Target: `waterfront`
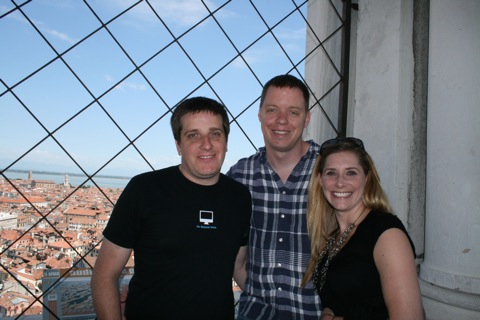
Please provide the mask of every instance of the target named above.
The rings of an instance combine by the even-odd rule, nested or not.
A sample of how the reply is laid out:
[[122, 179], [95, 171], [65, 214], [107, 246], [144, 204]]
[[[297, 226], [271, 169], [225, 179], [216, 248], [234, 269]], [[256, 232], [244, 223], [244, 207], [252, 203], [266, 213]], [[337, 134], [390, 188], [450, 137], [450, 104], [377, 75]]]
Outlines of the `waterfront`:
[[[126, 177], [108, 177], [100, 176], [92, 178], [97, 184], [99, 187], [108, 188], [124, 188], [128, 182], [130, 178]], [[43, 173], [32, 171], [32, 180], [44, 180], [53, 181], [57, 184], [63, 184], [65, 179], [66, 174], [62, 173]], [[11, 171], [7, 171], [3, 174], [11, 180], [22, 179], [28, 179], [28, 172]], [[85, 182], [87, 178], [86, 176], [76, 175], [67, 174], [70, 185], [74, 187], [78, 186]], [[89, 180], [85, 184], [85, 186], [94, 186], [93, 182]]]

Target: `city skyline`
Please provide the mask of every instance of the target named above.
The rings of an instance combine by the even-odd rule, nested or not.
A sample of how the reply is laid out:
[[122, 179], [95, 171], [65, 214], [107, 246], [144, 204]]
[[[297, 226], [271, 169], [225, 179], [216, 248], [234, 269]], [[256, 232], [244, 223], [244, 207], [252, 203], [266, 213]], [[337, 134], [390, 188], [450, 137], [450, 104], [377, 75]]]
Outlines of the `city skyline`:
[[[102, 234], [114, 205], [123, 189], [115, 188], [83, 188], [75, 189], [65, 185], [43, 181], [39, 183], [29, 179], [13, 181], [15, 188], [8, 184], [0, 184], [0, 240], [2, 268], [0, 274], [0, 319], [3, 311], [12, 316], [16, 316], [29, 306], [24, 315], [32, 315], [46, 312], [45, 319], [49, 313], [39, 302], [43, 301], [46, 306], [52, 307], [51, 300], [57, 301], [57, 295], [66, 290], [74, 290], [68, 276], [62, 281], [57, 280], [61, 272], [85, 274], [94, 265]], [[69, 296], [58, 295], [58, 303], [66, 304], [59, 309], [55, 308], [51, 309], [60, 316], [72, 311]], [[84, 277], [83, 286], [88, 288], [90, 275]], [[84, 307], [94, 310], [90, 302]], [[126, 267], [133, 266], [133, 259]], [[57, 274], [54, 280], [50, 279], [53, 274]], [[88, 297], [88, 292], [84, 292], [83, 296]], [[15, 285], [20, 281], [23, 286]]]
[[[73, 186], [79, 186], [81, 185], [86, 187], [90, 186], [94, 186], [93, 182], [86, 176], [82, 174], [65, 172], [38, 171], [34, 170], [26, 170], [18, 169], [20, 170], [13, 169], [15, 170], [9, 170], [4, 173], [8, 176], [9, 180], [23, 180], [52, 181], [58, 184], [64, 183], [66, 178], [68, 179], [68, 183]], [[96, 175], [92, 178], [98, 186], [109, 188], [124, 188], [132, 177], [108, 175]], [[4, 177], [0, 177], [1, 181]], [[30, 179], [30, 174], [32, 178]]]

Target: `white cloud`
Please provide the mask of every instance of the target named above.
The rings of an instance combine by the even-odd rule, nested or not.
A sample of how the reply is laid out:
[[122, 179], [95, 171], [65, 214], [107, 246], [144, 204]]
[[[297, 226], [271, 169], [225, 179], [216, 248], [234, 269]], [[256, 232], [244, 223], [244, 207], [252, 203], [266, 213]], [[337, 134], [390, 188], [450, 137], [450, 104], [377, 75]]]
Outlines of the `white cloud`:
[[66, 34], [55, 30], [44, 28], [43, 27], [42, 31], [47, 33], [51, 35], [60, 40], [67, 42], [72, 45], [78, 42], [78, 39], [71, 38], [71, 37]]
[[109, 75], [105, 75], [105, 80], [110, 83], [113, 83], [115, 81], [113, 77]]
[[0, 14], [3, 14], [10, 10], [7, 6], [0, 5]]
[[[166, 21], [169, 25], [190, 26], [196, 23], [205, 17], [208, 13], [208, 12], [203, 3], [199, 0], [151, 0], [150, 3], [160, 17]], [[158, 21], [152, 12], [150, 7], [145, 3], [141, 3], [131, 10], [130, 13], [133, 14], [136, 19], [139, 19], [145, 22], [154, 19], [154, 21]], [[115, 0], [111, 0], [108, 4], [117, 8], [125, 9], [125, 5], [121, 1]], [[214, 11], [218, 6], [211, 1], [205, 0], [205, 3], [210, 11]], [[131, 20], [129, 24], [135, 25]]]
[[126, 87], [133, 90], [145, 90], [146, 88], [147, 87], [143, 84], [138, 84], [124, 81], [118, 86], [125, 87]]
[[[119, 84], [115, 86], [115, 89], [122, 90], [126, 89], [137, 90], [146, 90], [146, 85], [142, 83], [141, 84], [127, 81], [124, 81]], [[113, 77], [109, 75], [105, 75], [105, 80], [109, 83], [115, 83], [116, 81]]]
[[301, 41], [305, 41], [306, 28], [301, 28], [296, 30], [288, 29], [281, 29], [277, 32], [274, 33], [279, 37], [279, 38], [284, 40]]
[[[79, 41], [78, 40], [78, 39], [73, 38], [68, 35], [68, 34], [52, 29], [45, 27], [46, 24], [43, 21], [32, 19], [32, 22], [39, 28], [41, 32], [49, 34], [58, 39], [62, 41], [64, 41], [72, 45]], [[22, 23], [29, 24], [25, 18], [20, 12], [16, 11], [8, 15], [7, 17], [13, 19]], [[1, 12], [6, 9], [6, 7], [0, 6], [0, 12]]]
[[263, 57], [262, 59], [263, 54], [262, 54], [257, 51], [251, 49], [246, 52], [242, 53], [243, 60], [241, 57], [237, 57], [232, 63], [232, 66], [237, 67], [235, 68], [244, 69], [248, 67], [245, 65], [245, 61], [250, 65], [252, 65], [262, 61]]
[[[182, 25], [192, 25], [200, 20], [205, 17], [206, 13], [206, 9], [204, 5], [201, 1], [197, 0], [158, 0], [152, 2], [153, 6], [158, 13], [163, 17], [167, 19], [171, 20], [171, 22], [176, 22]], [[208, 1], [204, 1], [210, 10], [214, 10], [214, 5]]]

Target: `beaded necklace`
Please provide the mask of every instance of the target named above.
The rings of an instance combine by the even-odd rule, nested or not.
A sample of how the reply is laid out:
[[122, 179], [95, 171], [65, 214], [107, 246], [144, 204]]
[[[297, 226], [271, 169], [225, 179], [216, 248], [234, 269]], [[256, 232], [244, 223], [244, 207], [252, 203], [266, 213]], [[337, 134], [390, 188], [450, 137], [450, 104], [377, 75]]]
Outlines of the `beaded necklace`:
[[[343, 246], [345, 241], [348, 237], [351, 231], [356, 225], [357, 220], [363, 215], [367, 208], [365, 207], [361, 213], [347, 228], [340, 236], [338, 242], [336, 239], [340, 232], [339, 230], [331, 237], [327, 241], [326, 245], [320, 254], [317, 260], [317, 264], [315, 268], [313, 276], [313, 280], [314, 286], [319, 295], [326, 281], [326, 276], [331, 260], [336, 256]], [[321, 263], [326, 255], [325, 263], [321, 267]]]

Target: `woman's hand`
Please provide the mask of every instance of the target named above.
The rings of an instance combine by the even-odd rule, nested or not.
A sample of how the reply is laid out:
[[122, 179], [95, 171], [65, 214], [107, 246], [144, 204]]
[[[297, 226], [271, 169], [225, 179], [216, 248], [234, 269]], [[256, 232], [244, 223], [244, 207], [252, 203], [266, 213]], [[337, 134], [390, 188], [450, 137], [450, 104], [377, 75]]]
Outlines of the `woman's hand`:
[[324, 308], [322, 311], [321, 315], [320, 320], [327, 320], [338, 319], [335, 315], [333, 311], [329, 308]]

